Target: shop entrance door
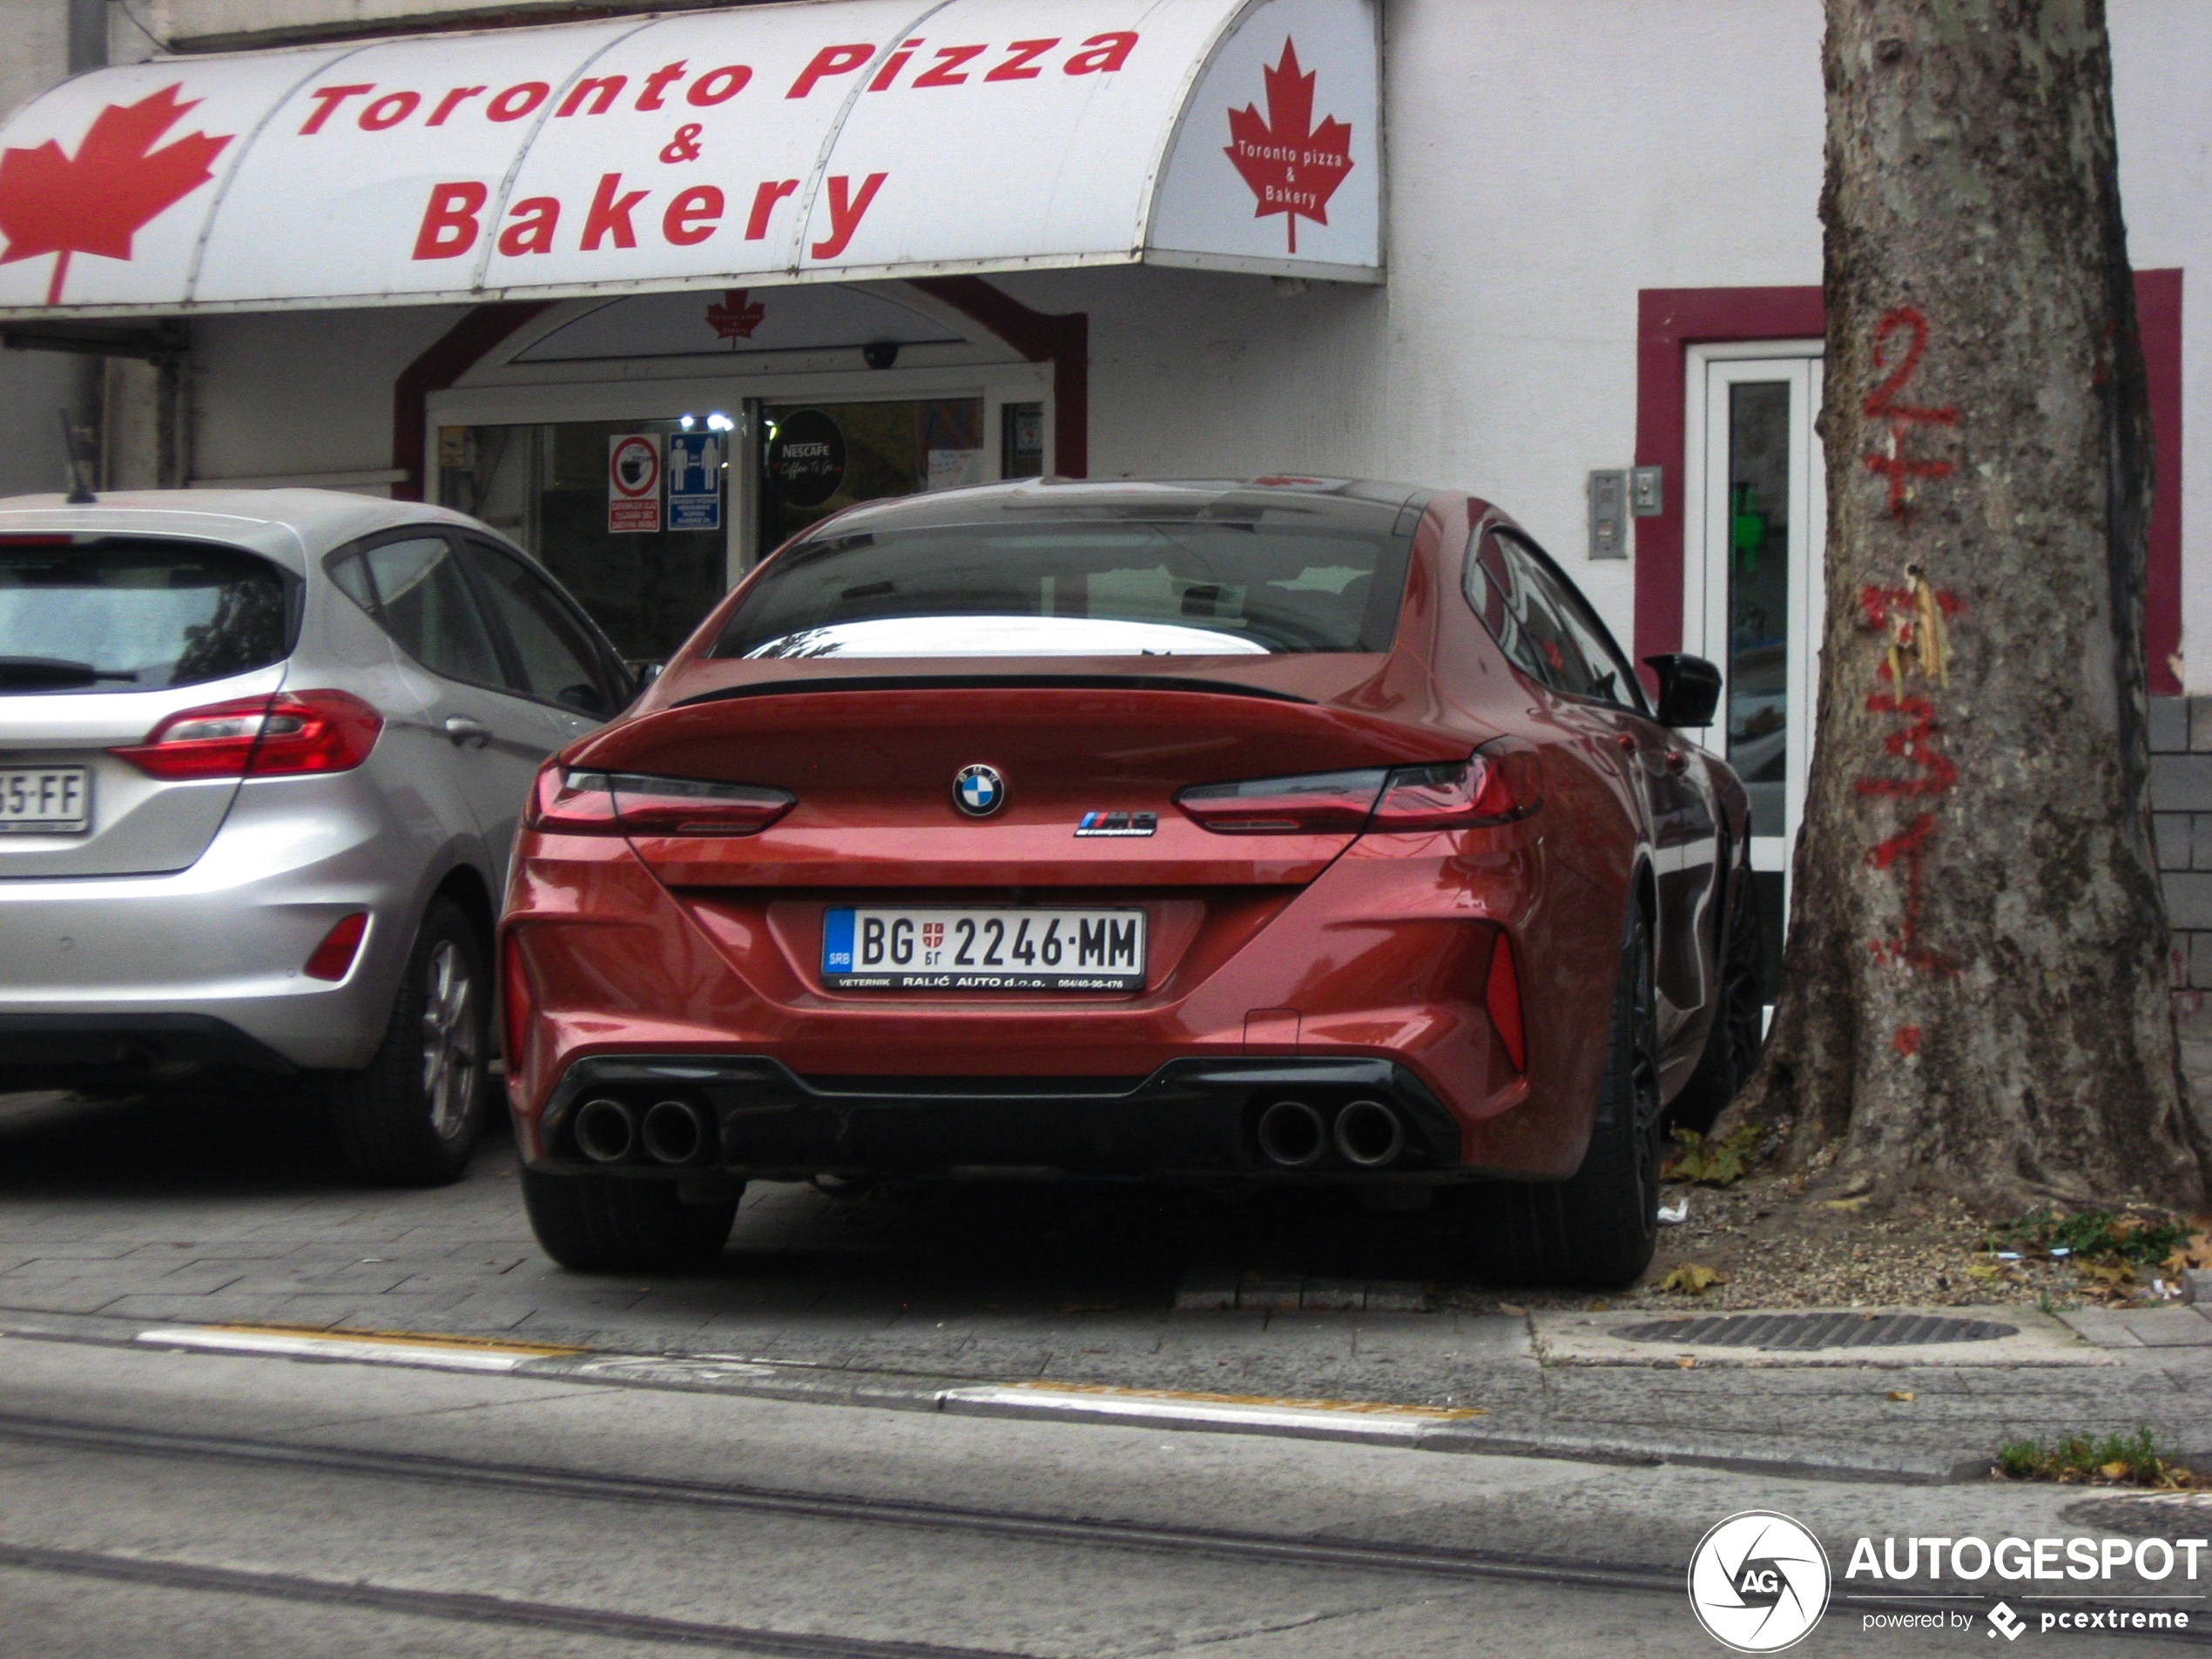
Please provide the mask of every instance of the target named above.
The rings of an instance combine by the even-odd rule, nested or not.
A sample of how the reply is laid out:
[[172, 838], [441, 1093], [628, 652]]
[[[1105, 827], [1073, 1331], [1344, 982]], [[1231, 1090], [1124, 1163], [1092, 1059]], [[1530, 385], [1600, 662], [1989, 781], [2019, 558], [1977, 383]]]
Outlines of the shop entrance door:
[[997, 474], [984, 447], [984, 400], [977, 396], [889, 401], [832, 401], [765, 403], [759, 415], [759, 475], [758, 549], [765, 556], [806, 526], [840, 509], [858, 502], [981, 482]]
[[1804, 806], [1824, 609], [1824, 476], [1813, 425], [1822, 390], [1821, 341], [1805, 341], [1692, 347], [1689, 367], [1685, 649], [1711, 659], [1723, 674], [1723, 730], [1713, 738], [1744, 779], [1751, 805], [1751, 859], [1767, 940], [1766, 997], [1771, 1002], [1778, 979], [1790, 864]]

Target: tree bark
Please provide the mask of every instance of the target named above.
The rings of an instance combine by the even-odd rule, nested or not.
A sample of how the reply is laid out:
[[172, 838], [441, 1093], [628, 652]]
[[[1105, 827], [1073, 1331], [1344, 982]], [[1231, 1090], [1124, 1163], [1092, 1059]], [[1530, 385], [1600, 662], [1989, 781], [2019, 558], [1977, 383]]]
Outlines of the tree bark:
[[2179, 1078], [2164, 912], [2148, 818], [2143, 595], [2153, 453], [2119, 183], [2102, 0], [1827, 0], [1824, 440], [1830, 508], [1819, 706], [1781, 998], [1766, 1055], [1743, 1105], [1793, 1120], [1792, 1161], [1828, 1161], [1851, 1185], [1940, 1186], [2006, 1209], [2043, 1199], [2202, 1203], [2205, 1170]]

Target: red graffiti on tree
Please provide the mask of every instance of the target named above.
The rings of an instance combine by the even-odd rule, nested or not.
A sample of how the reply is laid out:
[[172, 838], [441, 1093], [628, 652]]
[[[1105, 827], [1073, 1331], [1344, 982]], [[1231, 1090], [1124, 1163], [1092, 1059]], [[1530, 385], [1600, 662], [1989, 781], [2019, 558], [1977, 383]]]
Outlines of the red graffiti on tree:
[[1956, 407], [1931, 407], [1901, 403], [1898, 395], [1917, 373], [1926, 350], [1931, 331], [1925, 317], [1916, 308], [1906, 305], [1887, 314], [1876, 327], [1872, 358], [1876, 369], [1886, 368], [1885, 347], [1891, 336], [1901, 329], [1909, 331], [1912, 337], [1902, 360], [1865, 400], [1865, 415], [1890, 423], [1888, 452], [1867, 454], [1861, 458], [1869, 470], [1888, 480], [1888, 510], [1898, 518], [1907, 516], [1913, 481], [1950, 477], [1954, 468], [1948, 461], [1908, 458], [1904, 452], [1910, 430], [1919, 425], [1957, 426]]
[[[1856, 779], [1854, 789], [1861, 796], [1927, 802], [1932, 806], [1954, 787], [1959, 777], [1957, 764], [1939, 746], [1936, 704], [1929, 698], [1901, 689], [1914, 676], [1947, 685], [1950, 654], [1947, 620], [1959, 610], [1954, 595], [1932, 588], [1917, 566], [1907, 566], [1905, 585], [1888, 589], [1868, 586], [1858, 596], [1866, 625], [1886, 633], [1889, 640], [1876, 669], [1877, 685], [1863, 705], [1869, 713], [1892, 717], [1903, 722], [1883, 738], [1886, 755], [1907, 762], [1912, 771], [1905, 777], [1890, 772]], [[1869, 943], [1876, 960], [1945, 975], [1958, 972], [1955, 963], [1921, 943], [1924, 862], [1939, 828], [1934, 810], [1923, 810], [1901, 830], [1867, 849], [1866, 865], [1882, 872], [1902, 866], [1905, 892], [1898, 933]]]

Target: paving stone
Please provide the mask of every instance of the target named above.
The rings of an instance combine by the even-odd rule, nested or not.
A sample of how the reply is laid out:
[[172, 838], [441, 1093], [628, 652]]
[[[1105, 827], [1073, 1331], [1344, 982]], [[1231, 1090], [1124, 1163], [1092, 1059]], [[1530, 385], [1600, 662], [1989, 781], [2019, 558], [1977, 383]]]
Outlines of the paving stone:
[[2123, 1312], [2120, 1317], [2127, 1330], [2147, 1346], [2212, 1346], [2212, 1322], [2192, 1307]]
[[2193, 697], [2187, 699], [2190, 750], [2200, 752], [2212, 752], [2212, 698]]
[[1295, 1312], [1300, 1307], [1303, 1281], [1297, 1278], [1264, 1277], [1256, 1273], [1247, 1273], [1241, 1278], [1238, 1288], [1238, 1308], [1246, 1311], [1277, 1311]]
[[1297, 1305], [1304, 1311], [1359, 1312], [1366, 1306], [1367, 1286], [1357, 1281], [1317, 1278], [1302, 1281]]
[[2060, 1312], [2059, 1318], [2092, 1344], [2104, 1347], [2138, 1347], [2145, 1345], [2120, 1314], [2106, 1309], [2086, 1308]]
[[1196, 1311], [1215, 1311], [1233, 1309], [1237, 1305], [1238, 1280], [1235, 1273], [1227, 1271], [1186, 1273], [1177, 1287], [1174, 1305], [1178, 1309]]

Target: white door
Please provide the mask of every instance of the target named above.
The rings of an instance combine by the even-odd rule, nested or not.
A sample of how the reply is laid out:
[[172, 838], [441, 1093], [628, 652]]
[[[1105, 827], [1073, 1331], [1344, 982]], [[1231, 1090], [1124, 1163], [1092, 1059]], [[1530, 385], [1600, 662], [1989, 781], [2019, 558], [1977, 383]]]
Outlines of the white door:
[[1822, 393], [1821, 341], [1805, 341], [1692, 347], [1689, 366], [1685, 544], [1685, 650], [1713, 660], [1723, 674], [1722, 725], [1712, 739], [1738, 770], [1751, 798], [1751, 856], [1769, 945], [1768, 996], [1771, 1000], [1788, 900], [1788, 870], [1805, 801], [1824, 607], [1824, 476], [1813, 425]]

